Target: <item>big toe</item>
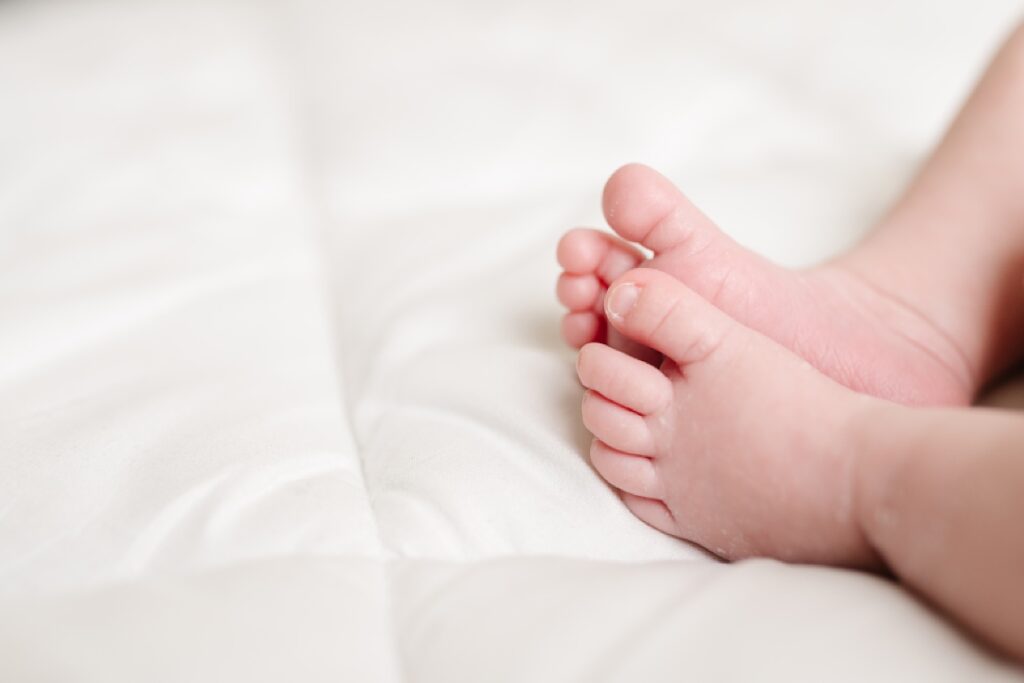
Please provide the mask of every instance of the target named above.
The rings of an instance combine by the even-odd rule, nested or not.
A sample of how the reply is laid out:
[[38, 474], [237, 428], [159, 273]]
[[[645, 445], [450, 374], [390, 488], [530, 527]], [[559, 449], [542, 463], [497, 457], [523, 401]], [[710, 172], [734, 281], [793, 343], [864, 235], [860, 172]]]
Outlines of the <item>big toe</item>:
[[629, 164], [616, 171], [606, 183], [603, 200], [605, 218], [614, 231], [626, 240], [641, 243], [656, 254], [650, 265], [674, 276], [719, 307], [741, 319], [746, 319], [751, 301], [765, 286], [778, 281], [782, 269], [741, 246], [724, 233], [666, 178], [649, 167], [639, 164]]
[[676, 247], [688, 239], [703, 239], [706, 232], [717, 233], [717, 228], [671, 181], [650, 167], [632, 162], [615, 171], [605, 185], [602, 203], [605, 217], [612, 229], [626, 240], [642, 244], [657, 253]]
[[611, 285], [605, 300], [605, 309], [609, 325], [634, 342], [647, 346], [663, 354], [682, 368], [706, 361], [722, 347], [725, 339], [748, 331], [673, 277], [652, 269], [636, 269], [625, 274]]

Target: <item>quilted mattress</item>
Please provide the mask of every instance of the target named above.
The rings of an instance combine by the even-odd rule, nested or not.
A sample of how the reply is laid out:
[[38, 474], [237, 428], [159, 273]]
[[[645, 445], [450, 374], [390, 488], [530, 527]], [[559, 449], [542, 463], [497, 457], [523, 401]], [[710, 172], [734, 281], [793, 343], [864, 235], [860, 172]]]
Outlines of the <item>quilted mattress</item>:
[[889, 581], [857, 573], [759, 560], [726, 565], [633, 519], [588, 466], [571, 353], [557, 339], [554, 244], [567, 227], [599, 223], [600, 184], [617, 165], [638, 159], [664, 170], [739, 240], [786, 264], [810, 263], [857, 238], [905, 182], [1020, 9], [1019, 2], [649, 0], [635, 2], [416, 0], [257, 2], [30, 2], [0, 1], [0, 681], [790, 681], [1024, 681], [1023, 677]]

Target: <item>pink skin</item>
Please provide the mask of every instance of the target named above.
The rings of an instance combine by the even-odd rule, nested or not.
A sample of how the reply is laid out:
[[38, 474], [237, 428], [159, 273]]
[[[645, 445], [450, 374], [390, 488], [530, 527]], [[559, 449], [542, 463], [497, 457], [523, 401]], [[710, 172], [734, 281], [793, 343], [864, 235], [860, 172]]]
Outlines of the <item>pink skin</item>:
[[623, 335], [664, 355], [658, 368], [604, 344], [590, 343], [581, 348], [577, 366], [580, 381], [587, 388], [582, 409], [584, 424], [594, 436], [590, 457], [597, 472], [621, 493], [625, 505], [642, 520], [664, 532], [690, 540], [729, 560], [764, 554], [786, 560], [873, 567], [880, 564], [854, 519], [850, 454], [833, 437], [842, 428], [844, 401], [856, 400], [856, 395], [815, 372], [807, 363], [773, 341], [741, 325], [670, 276], [651, 269], [627, 271], [606, 297], [609, 324]]
[[[562, 325], [563, 337], [575, 348], [597, 340], [651, 361], [658, 356], [608, 328], [601, 305], [608, 283], [638, 264], [668, 273], [731, 317], [795, 352], [828, 376], [853, 389], [909, 405], [965, 405], [983, 385], [1020, 360], [1024, 341], [1024, 124], [1024, 24], [1010, 34], [945, 135], [891, 210], [859, 246], [820, 267], [796, 271], [782, 268], [739, 246], [724, 234], [663, 176], [636, 163], [619, 169], [606, 184], [603, 201], [605, 218], [617, 237], [599, 231], [579, 229], [566, 233], [557, 249], [563, 270], [557, 294], [568, 310]], [[647, 261], [636, 246], [641, 243], [655, 254]]]
[[[804, 271], [786, 270], [744, 249], [724, 235], [666, 179], [645, 166], [629, 165], [614, 173], [604, 189], [604, 213], [618, 237], [594, 230], [572, 230], [560, 241], [558, 297], [568, 310], [561, 333], [579, 351], [578, 374], [586, 389], [582, 419], [594, 436], [591, 461], [637, 517], [667, 533], [692, 541], [729, 560], [762, 554], [786, 560], [871, 568], [886, 567], [925, 597], [1010, 655], [1024, 659], [1024, 593], [1018, 589], [1024, 566], [1024, 538], [1016, 530], [1024, 514], [1024, 419], [996, 411], [908, 408], [894, 402], [921, 406], [966, 405], [982, 385], [1020, 360], [1024, 346], [1024, 27], [1008, 38], [946, 135], [887, 217], [859, 246], [828, 264]], [[647, 261], [635, 244], [646, 246], [655, 256]]]
[[604, 344], [589, 343], [579, 351], [578, 376], [587, 390], [582, 407], [583, 421], [593, 435], [591, 463], [637, 517], [661, 531], [696, 543], [728, 560], [767, 555], [784, 560], [873, 569], [886, 566], [922, 596], [1008, 655], [1024, 658], [1024, 594], [1019, 587], [1024, 564], [1024, 538], [1016, 531], [1024, 514], [1023, 418], [1003, 410], [911, 408], [853, 392], [824, 376], [781, 345], [740, 324], [674, 278], [653, 269], [637, 269], [612, 282], [604, 303], [609, 326], [633, 342], [658, 351], [663, 358], [658, 368]]
[[[557, 283], [557, 297], [568, 310], [562, 325], [562, 337], [575, 349], [597, 340], [649, 361], [657, 361], [657, 356], [609, 330], [601, 307], [608, 284], [628, 270], [641, 265], [669, 273], [737, 321], [760, 332], [807, 359], [816, 368], [852, 389], [909, 404], [936, 405], [963, 405], [969, 402], [980, 380], [953, 339], [921, 313], [845, 266], [843, 259], [805, 271], [787, 270], [743, 248], [723, 233], [665, 178], [648, 167], [631, 163], [615, 172], [605, 186], [603, 204], [607, 221], [619, 238], [597, 230], [579, 229], [569, 231], [558, 244], [557, 257], [564, 270]], [[647, 261], [635, 246], [638, 242], [652, 251], [655, 257]]]

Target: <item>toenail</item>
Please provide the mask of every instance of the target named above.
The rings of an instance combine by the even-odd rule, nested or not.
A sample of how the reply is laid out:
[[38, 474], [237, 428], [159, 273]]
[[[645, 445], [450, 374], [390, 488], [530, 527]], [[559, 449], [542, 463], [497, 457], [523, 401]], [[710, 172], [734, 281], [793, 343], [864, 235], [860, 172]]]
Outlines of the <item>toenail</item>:
[[616, 287], [609, 292], [606, 301], [606, 311], [609, 318], [620, 320], [634, 307], [639, 295], [639, 287], [631, 283], [626, 283]]

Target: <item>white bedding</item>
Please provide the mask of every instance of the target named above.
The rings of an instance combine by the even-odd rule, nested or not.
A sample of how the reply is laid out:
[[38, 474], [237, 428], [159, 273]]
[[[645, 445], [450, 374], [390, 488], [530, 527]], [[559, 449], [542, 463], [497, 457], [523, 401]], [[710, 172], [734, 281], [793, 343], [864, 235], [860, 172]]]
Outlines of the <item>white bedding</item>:
[[0, 681], [317, 681], [1022, 680], [1017, 674], [892, 584], [856, 573], [755, 561], [725, 566], [633, 519], [587, 465], [571, 354], [558, 343], [553, 247], [562, 229], [598, 222], [600, 183], [620, 163], [639, 159], [666, 171], [738, 239], [788, 264], [806, 263], [848, 243], [870, 224], [936, 136], [1020, 7], [1009, 0], [982, 3], [644, 0], [636, 3], [550, 2], [123, 2], [0, 2]]

